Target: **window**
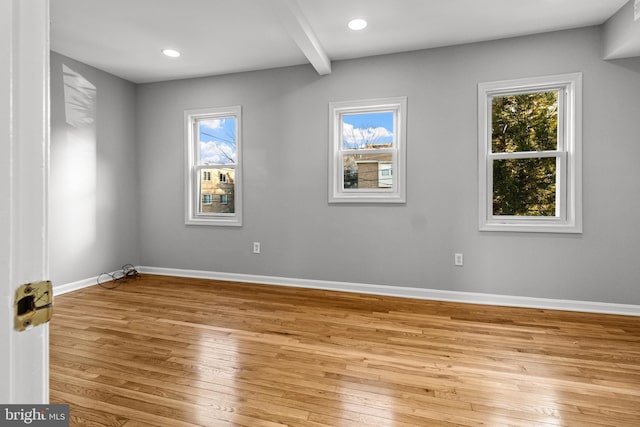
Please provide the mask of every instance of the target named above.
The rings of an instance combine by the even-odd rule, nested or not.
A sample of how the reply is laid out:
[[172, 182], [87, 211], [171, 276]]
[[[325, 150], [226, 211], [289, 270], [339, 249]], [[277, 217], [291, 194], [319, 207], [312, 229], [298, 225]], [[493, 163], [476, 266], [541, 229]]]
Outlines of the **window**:
[[393, 181], [392, 178], [392, 163], [387, 163], [379, 162], [378, 165], [378, 188], [392, 188]]
[[405, 183], [406, 175], [405, 167], [406, 161], [405, 149], [406, 141], [406, 97], [330, 103], [329, 203], [404, 203], [406, 199]]
[[581, 73], [563, 75], [487, 83], [481, 83], [478, 87], [479, 139], [479, 197], [480, 231], [520, 231], [582, 233], [581, 175]]
[[234, 107], [191, 110], [185, 111], [186, 145], [187, 154], [186, 183], [186, 224], [207, 225], [225, 225], [242, 226], [241, 190], [241, 106]]

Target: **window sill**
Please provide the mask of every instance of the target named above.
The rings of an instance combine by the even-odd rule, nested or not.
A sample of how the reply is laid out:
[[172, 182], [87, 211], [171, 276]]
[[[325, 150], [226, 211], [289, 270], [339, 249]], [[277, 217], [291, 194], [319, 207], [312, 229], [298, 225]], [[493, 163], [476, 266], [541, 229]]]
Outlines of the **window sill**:
[[187, 218], [185, 221], [185, 225], [208, 226], [229, 226], [242, 227], [242, 222], [240, 218], [234, 217], [232, 218]]
[[582, 233], [582, 227], [580, 224], [560, 223], [543, 223], [535, 222], [505, 223], [490, 222], [492, 223], [488, 223], [480, 224], [479, 231], [500, 232], [519, 232], [542, 233], [557, 233], [578, 234]]
[[389, 194], [388, 192], [384, 193], [381, 192], [377, 194], [372, 192], [373, 193], [363, 194], [361, 193], [356, 196], [352, 194], [338, 193], [340, 194], [334, 194], [329, 197], [329, 204], [338, 203], [349, 203], [360, 204], [365, 203], [388, 204], [401, 204], [406, 203], [406, 197], [401, 194]]

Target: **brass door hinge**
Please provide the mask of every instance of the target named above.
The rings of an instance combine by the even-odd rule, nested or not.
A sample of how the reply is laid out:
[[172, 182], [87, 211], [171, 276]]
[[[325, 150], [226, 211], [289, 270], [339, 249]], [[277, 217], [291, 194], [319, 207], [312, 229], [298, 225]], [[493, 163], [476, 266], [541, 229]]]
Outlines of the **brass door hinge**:
[[31, 327], [39, 325], [47, 322], [51, 319], [52, 313], [53, 300], [52, 283], [49, 281], [40, 281], [22, 285], [16, 290], [15, 305], [15, 329], [19, 331], [23, 331]]

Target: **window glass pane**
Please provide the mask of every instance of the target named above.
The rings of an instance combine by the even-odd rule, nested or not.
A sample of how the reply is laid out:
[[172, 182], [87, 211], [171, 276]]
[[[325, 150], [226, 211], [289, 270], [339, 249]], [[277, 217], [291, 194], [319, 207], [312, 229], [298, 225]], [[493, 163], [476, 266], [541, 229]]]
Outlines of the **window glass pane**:
[[216, 118], [201, 119], [197, 120], [198, 138], [199, 145], [198, 164], [233, 164], [237, 162], [236, 125], [236, 117], [214, 117]]
[[380, 154], [351, 154], [343, 155], [343, 163], [344, 189], [381, 188], [391, 188], [393, 184], [392, 153], [382, 153]]
[[231, 168], [217, 168], [213, 169], [202, 169], [200, 172], [199, 199], [201, 202], [199, 208], [199, 213], [235, 213], [234, 197], [235, 191], [235, 169]]
[[519, 159], [505, 159], [493, 161], [493, 215], [526, 216], [556, 216], [556, 157], [547, 158]]
[[395, 113], [391, 111], [380, 112], [345, 114], [342, 115], [342, 149], [384, 148], [392, 147], [394, 142], [394, 117]]
[[558, 127], [558, 91], [501, 96], [493, 96], [492, 101], [492, 152], [544, 151], [557, 149]]

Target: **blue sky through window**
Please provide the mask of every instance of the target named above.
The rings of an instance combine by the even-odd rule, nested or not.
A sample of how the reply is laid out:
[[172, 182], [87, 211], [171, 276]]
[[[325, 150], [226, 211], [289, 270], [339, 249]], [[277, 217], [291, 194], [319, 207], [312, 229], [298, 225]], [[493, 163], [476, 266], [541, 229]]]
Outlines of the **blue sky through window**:
[[344, 114], [342, 117], [343, 149], [374, 148], [377, 146], [393, 143], [393, 133], [394, 113], [390, 111], [385, 112], [360, 113], [352, 114]]
[[221, 117], [219, 118], [202, 119], [198, 121], [199, 143], [199, 164], [227, 164], [236, 163], [237, 159], [236, 134], [236, 117]]

